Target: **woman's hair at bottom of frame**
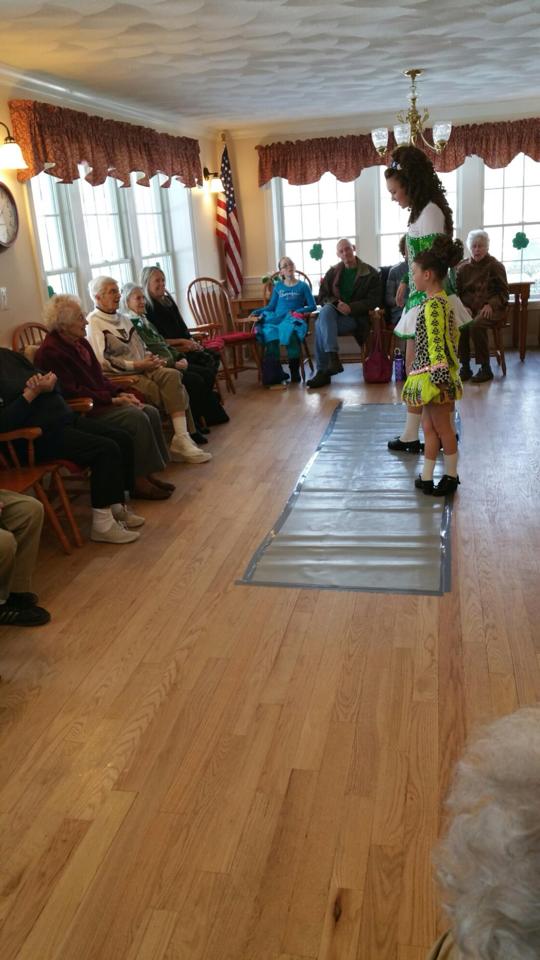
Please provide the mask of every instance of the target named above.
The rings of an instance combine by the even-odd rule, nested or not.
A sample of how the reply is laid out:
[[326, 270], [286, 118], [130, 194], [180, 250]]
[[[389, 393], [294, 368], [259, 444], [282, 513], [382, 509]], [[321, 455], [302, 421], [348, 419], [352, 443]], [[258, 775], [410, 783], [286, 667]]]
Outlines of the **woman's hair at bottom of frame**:
[[536, 960], [540, 955], [540, 706], [522, 709], [481, 729], [468, 745], [456, 769], [455, 780], [447, 801], [450, 817], [449, 827], [435, 855], [436, 870], [446, 908], [451, 917], [454, 937], [464, 957], [476, 960]]

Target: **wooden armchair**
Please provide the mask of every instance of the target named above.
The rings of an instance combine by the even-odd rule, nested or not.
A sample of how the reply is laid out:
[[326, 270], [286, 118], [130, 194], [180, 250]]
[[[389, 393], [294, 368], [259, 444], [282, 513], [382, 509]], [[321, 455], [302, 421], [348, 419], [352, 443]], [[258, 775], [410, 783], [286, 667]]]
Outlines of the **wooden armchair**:
[[[38, 428], [33, 427], [0, 434], [0, 487], [18, 493], [33, 492], [43, 505], [46, 515], [66, 554], [72, 554], [72, 547], [60, 523], [59, 518], [43, 484], [44, 478], [49, 477], [51, 484], [55, 489], [69, 526], [76, 546], [81, 547], [83, 543], [78, 526], [73, 515], [59, 470], [60, 463], [35, 464], [34, 441], [43, 432]], [[27, 464], [22, 466], [18, 456], [15, 441], [26, 441], [28, 446]]]
[[[12, 335], [12, 349], [16, 352], [22, 353], [30, 362], [34, 363], [35, 356], [49, 331], [47, 327], [40, 323], [26, 323], [15, 328]], [[131, 387], [136, 386], [136, 378], [126, 375], [115, 375], [109, 376], [105, 374], [109, 379], [114, 380], [115, 384], [124, 387], [127, 391]], [[80, 409], [73, 405], [79, 401], [71, 401], [70, 404], [74, 409], [79, 409], [79, 412], [89, 412], [85, 409]], [[80, 402], [86, 404], [91, 401], [85, 399]]]
[[[210, 338], [223, 345], [219, 349], [223, 367], [224, 378], [230, 391], [235, 392], [234, 384], [231, 375], [237, 378], [239, 373], [248, 369], [257, 369], [259, 380], [261, 376], [261, 366], [255, 334], [250, 330], [246, 330], [242, 321], [234, 319], [228, 293], [221, 282], [213, 278], [200, 277], [191, 282], [187, 292], [188, 304], [196, 323], [196, 332], [206, 331]], [[254, 367], [249, 367], [244, 363], [243, 353], [244, 347], [249, 350], [254, 361]], [[226, 350], [230, 350], [232, 365], [227, 361]], [[210, 342], [206, 341], [204, 345], [210, 348]]]

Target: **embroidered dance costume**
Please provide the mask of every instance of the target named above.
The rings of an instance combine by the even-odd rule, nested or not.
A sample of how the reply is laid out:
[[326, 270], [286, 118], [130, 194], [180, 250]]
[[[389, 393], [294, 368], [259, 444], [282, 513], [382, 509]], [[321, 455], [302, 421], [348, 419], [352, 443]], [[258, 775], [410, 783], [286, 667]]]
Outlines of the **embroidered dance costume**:
[[418, 407], [431, 403], [443, 403], [461, 399], [463, 391], [459, 373], [458, 347], [459, 335], [450, 298], [442, 290], [435, 296], [424, 300], [419, 306], [416, 324], [415, 355], [410, 371], [402, 391], [402, 400], [409, 405]]
[[[394, 330], [395, 334], [404, 339], [410, 339], [414, 338], [420, 307], [426, 297], [425, 293], [417, 290], [413, 280], [411, 267], [414, 259], [419, 252], [430, 249], [436, 236], [445, 232], [444, 212], [433, 202], [429, 202], [424, 208], [415, 222], [410, 224], [406, 238], [407, 256], [409, 270], [408, 281], [405, 277], [403, 282], [407, 282], [409, 286], [409, 294], [401, 318]], [[445, 284], [445, 290], [448, 295], [453, 312], [455, 323], [458, 328], [471, 322], [471, 317], [455, 292], [456, 288], [454, 270], [450, 270]]]
[[299, 314], [303, 315], [316, 310], [316, 304], [309, 286], [304, 281], [298, 280], [294, 285], [290, 286], [280, 281], [274, 287], [271, 299], [266, 307], [257, 309], [252, 312], [261, 318], [261, 322], [256, 325], [255, 330], [258, 340], [265, 344], [276, 342], [288, 348], [289, 357], [299, 356], [299, 346], [298, 341], [304, 341], [307, 331], [307, 323]]

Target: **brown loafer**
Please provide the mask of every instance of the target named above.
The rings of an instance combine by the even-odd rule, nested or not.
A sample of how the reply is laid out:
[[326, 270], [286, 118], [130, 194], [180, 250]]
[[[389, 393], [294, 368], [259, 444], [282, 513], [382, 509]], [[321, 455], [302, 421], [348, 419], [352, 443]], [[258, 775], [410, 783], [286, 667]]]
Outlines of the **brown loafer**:
[[168, 499], [171, 495], [171, 491], [164, 490], [155, 485], [145, 478], [138, 478], [132, 493], [132, 497], [135, 499], [160, 500]]
[[171, 493], [175, 491], [176, 487], [173, 483], [163, 480], [153, 474], [149, 475], [148, 479], [150, 483], [160, 489], [168, 491]]

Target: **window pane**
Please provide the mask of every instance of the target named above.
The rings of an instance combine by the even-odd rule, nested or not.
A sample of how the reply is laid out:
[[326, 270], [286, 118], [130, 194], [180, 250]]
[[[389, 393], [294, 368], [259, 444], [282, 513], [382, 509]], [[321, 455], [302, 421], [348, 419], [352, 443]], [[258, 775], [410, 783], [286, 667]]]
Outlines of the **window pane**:
[[301, 204], [318, 204], [319, 196], [318, 183], [303, 185], [300, 189], [301, 195]]
[[300, 204], [301, 198], [300, 187], [291, 185], [285, 179], [281, 179], [283, 201], [284, 205], [296, 204]]
[[109, 262], [97, 265], [92, 267], [91, 272], [92, 278], [102, 275], [110, 276], [116, 280], [121, 288], [126, 283], [134, 280], [133, 272], [131, 263], [127, 262], [119, 263], [114, 263]]
[[[83, 220], [91, 267], [97, 264], [101, 265], [100, 274], [106, 270], [119, 279], [112, 271], [112, 264], [121, 260], [126, 260], [127, 256], [121, 227], [118, 198], [118, 186], [116, 180], [108, 178], [103, 185], [92, 186], [82, 178], [79, 181], [79, 189], [83, 214]], [[97, 275], [92, 269], [92, 276]]]
[[524, 156], [524, 181], [525, 185], [540, 185], [540, 162], [534, 161], [529, 156]]
[[380, 239], [380, 260], [381, 266], [390, 266], [400, 262], [403, 259], [399, 251], [399, 242], [402, 235], [400, 234], [396, 234], [392, 235], [382, 235]]
[[489, 227], [490, 246], [489, 251], [496, 259], [502, 260], [503, 258], [502, 252], [503, 236], [503, 231], [501, 227]]
[[159, 266], [165, 275], [166, 287], [169, 292], [174, 295], [176, 291], [175, 290], [174, 277], [172, 265], [172, 260], [171, 256], [165, 254], [156, 259], [156, 257], [145, 258], [142, 262], [144, 266]]
[[[540, 219], [540, 186], [528, 187], [524, 189], [524, 220], [530, 219], [528, 220]], [[540, 167], [540, 163], [537, 163], [538, 167]]]
[[354, 236], [356, 231], [355, 216], [355, 205], [354, 200], [340, 203], [337, 209], [338, 217], [338, 224], [337, 233], [341, 236]]
[[484, 164], [484, 185], [485, 189], [492, 188], [502, 188], [504, 183], [504, 170], [501, 168], [493, 169]]
[[523, 160], [523, 154], [518, 154], [504, 170], [504, 184], [505, 188], [515, 186], [521, 186], [523, 182], [524, 167]]
[[299, 206], [284, 207], [284, 218], [285, 238], [287, 241], [297, 239], [302, 237], [302, 226], [301, 207]]
[[336, 179], [332, 174], [326, 173], [321, 178], [319, 182], [319, 199], [320, 203], [332, 203], [335, 205], [337, 197]]
[[484, 198], [484, 225], [494, 224], [498, 224], [502, 222], [503, 208], [503, 189], [491, 189], [485, 191]]
[[348, 182], [344, 183], [336, 179], [337, 200], [344, 202], [354, 201], [354, 182]]
[[503, 222], [507, 224], [512, 223], [517, 223], [521, 222], [523, 213], [523, 189], [519, 187], [505, 189], [504, 194], [504, 201]]
[[75, 273], [73, 272], [66, 273], [54, 274], [53, 273], [46, 275], [47, 283], [55, 294], [63, 293], [67, 294], [78, 295], [78, 292]]
[[319, 218], [319, 207], [314, 205], [302, 206], [302, 237], [310, 239], [315, 239], [319, 238], [321, 234], [321, 230]]

